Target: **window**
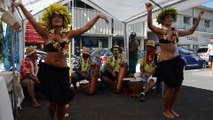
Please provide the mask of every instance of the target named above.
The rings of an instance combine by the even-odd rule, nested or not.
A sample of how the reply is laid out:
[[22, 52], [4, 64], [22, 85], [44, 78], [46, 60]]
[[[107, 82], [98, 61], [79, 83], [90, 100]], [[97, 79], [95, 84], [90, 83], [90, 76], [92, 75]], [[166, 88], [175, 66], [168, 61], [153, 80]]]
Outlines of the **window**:
[[209, 28], [210, 26], [210, 20], [204, 20], [204, 26]]
[[184, 24], [190, 25], [190, 17], [185, 17], [183, 18], [184, 20]]
[[198, 49], [198, 45], [193, 45], [193, 50], [197, 50]]
[[197, 53], [203, 53], [207, 52], [208, 48], [199, 48], [197, 51]]

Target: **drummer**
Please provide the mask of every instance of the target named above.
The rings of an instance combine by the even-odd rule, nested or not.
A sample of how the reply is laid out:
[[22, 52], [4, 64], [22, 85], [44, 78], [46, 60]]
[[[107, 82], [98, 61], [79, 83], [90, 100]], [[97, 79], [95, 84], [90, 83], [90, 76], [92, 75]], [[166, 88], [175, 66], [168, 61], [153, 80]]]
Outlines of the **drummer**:
[[86, 80], [84, 79], [89, 80], [90, 78], [90, 66], [93, 64], [90, 56], [90, 48], [84, 47], [82, 51], [82, 55], [79, 61], [76, 61], [80, 63], [77, 63], [74, 67], [74, 71], [76, 71], [72, 73], [71, 78], [71, 82], [73, 85], [76, 91], [77, 89], [76, 82], [83, 80]]
[[108, 58], [105, 64], [104, 71], [104, 72], [101, 76], [101, 80], [105, 83], [109, 85], [111, 87], [115, 86], [114, 85], [114, 83], [118, 76], [120, 66], [123, 64], [127, 64], [127, 60], [125, 56], [122, 53], [122, 49], [117, 45], [115, 45], [110, 49], [113, 54], [110, 56]]
[[156, 76], [155, 78], [155, 74], [154, 76], [157, 60], [157, 56], [156, 52], [157, 50], [155, 46], [155, 41], [153, 40], [148, 40], [146, 44], [146, 48], [147, 48], [145, 56], [142, 59], [141, 57], [140, 64], [140, 73], [135, 73], [134, 75], [136, 79], [142, 79], [143, 81], [147, 81], [147, 83], [144, 87], [144, 91], [140, 93], [139, 99], [141, 102], [145, 101], [145, 96], [147, 92], [151, 89], [156, 82], [157, 78]]

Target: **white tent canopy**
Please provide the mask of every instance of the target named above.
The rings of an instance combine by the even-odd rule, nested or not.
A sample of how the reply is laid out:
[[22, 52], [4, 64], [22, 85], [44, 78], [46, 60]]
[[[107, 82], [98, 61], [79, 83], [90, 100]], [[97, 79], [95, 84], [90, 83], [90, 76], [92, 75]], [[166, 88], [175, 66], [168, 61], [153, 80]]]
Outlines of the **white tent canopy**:
[[[165, 8], [163, 7], [174, 7], [178, 10], [183, 10], [191, 8], [196, 6], [201, 5], [204, 3], [211, 1], [212, 0], [80, 0], [82, 1], [96, 9], [106, 14], [123, 22], [129, 24], [141, 21], [144, 21], [146, 18], [146, 13], [147, 15], [145, 4], [146, 2], [150, 2], [154, 4], [154, 10], [152, 11], [158, 11], [160, 8], [159, 7]], [[154, 3], [156, 3], [160, 6], [155, 5]]]
[[55, 3], [59, 3], [63, 4], [68, 2], [72, 0], [21, 0], [25, 6], [26, 6], [27, 10], [32, 11], [31, 13], [34, 15], [42, 11], [46, 8], [51, 4]]

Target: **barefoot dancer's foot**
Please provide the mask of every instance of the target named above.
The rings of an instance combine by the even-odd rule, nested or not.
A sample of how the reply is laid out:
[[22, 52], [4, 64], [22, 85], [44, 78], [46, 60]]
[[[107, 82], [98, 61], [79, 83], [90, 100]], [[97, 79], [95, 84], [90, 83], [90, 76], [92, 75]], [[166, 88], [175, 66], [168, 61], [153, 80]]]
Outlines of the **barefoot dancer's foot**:
[[[64, 117], [67, 118], [65, 117], [69, 117], [69, 113], [65, 113]], [[69, 107], [69, 104], [66, 104], [65, 109], [66, 107], [66, 111]]]
[[39, 108], [40, 106], [40, 105], [36, 99], [33, 99], [31, 103], [32, 107], [35, 108]]
[[66, 104], [66, 109], [70, 108], [69, 107], [69, 104]]
[[164, 116], [169, 119], [174, 119], [174, 116], [170, 113], [165, 113], [164, 111], [163, 116]]
[[177, 113], [173, 110], [171, 112], [175, 117], [179, 117], [179, 114]]
[[39, 108], [40, 106], [40, 104], [38, 103], [32, 103], [32, 107], [35, 108]]

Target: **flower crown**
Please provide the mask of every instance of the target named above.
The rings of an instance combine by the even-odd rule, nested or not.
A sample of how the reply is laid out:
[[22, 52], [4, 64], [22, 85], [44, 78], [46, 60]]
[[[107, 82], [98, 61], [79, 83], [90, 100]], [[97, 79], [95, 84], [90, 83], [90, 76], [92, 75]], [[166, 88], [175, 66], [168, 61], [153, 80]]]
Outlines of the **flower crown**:
[[163, 24], [163, 19], [168, 15], [174, 16], [173, 17], [174, 21], [178, 20], [177, 19], [177, 17], [178, 13], [176, 9], [172, 8], [166, 8], [164, 9], [158, 14], [157, 19], [157, 23], [159, 24]]
[[63, 16], [63, 27], [67, 29], [68, 29], [68, 25], [72, 23], [72, 18], [71, 14], [68, 9], [69, 8], [67, 8], [64, 6], [63, 5], [54, 3], [55, 4], [50, 5], [45, 11], [42, 17], [41, 16], [41, 20], [40, 20], [42, 25], [45, 26], [49, 31], [52, 27], [51, 24], [51, 20], [53, 16], [53, 15], [57, 14], [58, 16], [58, 14]]

